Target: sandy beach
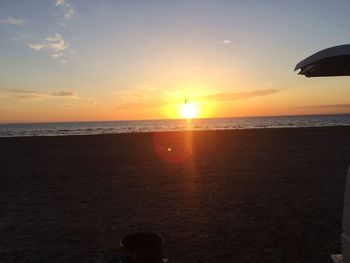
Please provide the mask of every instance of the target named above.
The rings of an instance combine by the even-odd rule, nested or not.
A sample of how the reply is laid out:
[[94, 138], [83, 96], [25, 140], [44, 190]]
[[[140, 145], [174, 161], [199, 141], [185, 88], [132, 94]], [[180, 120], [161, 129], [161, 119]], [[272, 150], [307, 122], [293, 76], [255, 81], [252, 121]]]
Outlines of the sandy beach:
[[350, 159], [350, 126], [321, 128], [267, 129], [195, 132], [151, 133], [83, 136], [0, 138], [0, 262], [96, 262], [96, 257], [100, 251], [105, 253], [118, 248], [120, 239], [130, 233], [141, 230], [159, 233], [164, 239], [164, 254], [178, 262], [279, 262], [330, 262], [330, 253], [341, 253], [340, 239], [344, 184]]

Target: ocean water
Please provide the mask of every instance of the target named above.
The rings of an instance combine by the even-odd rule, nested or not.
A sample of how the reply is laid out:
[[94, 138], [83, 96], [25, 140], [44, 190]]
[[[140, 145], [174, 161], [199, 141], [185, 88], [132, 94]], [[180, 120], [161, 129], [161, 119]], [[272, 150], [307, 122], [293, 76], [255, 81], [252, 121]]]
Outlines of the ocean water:
[[190, 121], [181, 119], [175, 120], [153, 120], [131, 121], [110, 121], [88, 122], [68, 122], [46, 123], [1, 124], [0, 125], [0, 137], [42, 136], [82, 135], [106, 134], [151, 132], [158, 131], [175, 131], [194, 130], [198, 131], [209, 130], [249, 129], [270, 128], [285, 128], [312, 127], [335, 126], [350, 126], [350, 115], [311, 115], [309, 116], [287, 116], [265, 117], [248, 117], [226, 118], [200, 119], [194, 119]]

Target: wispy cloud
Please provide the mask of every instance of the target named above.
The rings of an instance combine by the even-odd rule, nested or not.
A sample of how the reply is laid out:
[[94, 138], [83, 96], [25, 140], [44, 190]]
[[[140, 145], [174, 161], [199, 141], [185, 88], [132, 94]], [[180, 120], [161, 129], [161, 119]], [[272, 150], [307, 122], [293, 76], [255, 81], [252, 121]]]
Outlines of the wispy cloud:
[[65, 0], [56, 0], [56, 5], [55, 3], [56, 6], [63, 5], [65, 4]]
[[332, 104], [328, 105], [319, 105], [303, 106], [299, 106], [294, 108], [305, 109], [328, 109], [333, 108], [337, 109], [344, 108], [349, 108], [350, 110], [350, 104]]
[[51, 37], [47, 37], [45, 40], [46, 44], [46, 47], [50, 49], [55, 52], [59, 52], [63, 51], [68, 48], [69, 44], [65, 42], [65, 41], [59, 33], [56, 33], [55, 35]]
[[19, 18], [8, 17], [7, 19], [0, 20], [0, 24], [4, 24], [18, 26], [25, 25], [23, 24], [27, 23], [27, 20]]
[[[142, 88], [131, 90], [122, 90], [117, 93], [120, 98], [124, 100], [124, 102], [116, 106], [116, 109], [121, 111], [126, 110], [140, 110], [152, 108], [158, 108], [170, 105], [176, 105], [188, 99], [187, 97], [175, 96], [173, 95], [169, 97], [164, 91], [157, 89], [140, 87]], [[248, 99], [276, 94], [280, 92], [280, 90], [274, 89], [264, 89], [260, 90], [256, 90], [244, 92], [221, 92], [213, 94], [200, 96], [195, 96], [190, 98], [191, 101], [198, 102], [210, 102], [217, 101], [221, 102], [228, 101], [241, 100]]]
[[224, 40], [220, 43], [227, 45], [227, 44], [231, 44], [233, 42], [231, 40], [227, 39]]
[[0, 88], [0, 95], [15, 98], [27, 99], [44, 98], [57, 97], [61, 97], [74, 98], [78, 96], [77, 93], [69, 91], [60, 91], [49, 93], [51, 92], [40, 91], [36, 90], [16, 89]]
[[249, 99], [251, 98], [265, 96], [275, 94], [280, 92], [279, 90], [275, 89], [267, 89], [263, 90], [257, 90], [245, 92], [223, 92], [205, 96], [204, 97], [196, 98], [200, 100], [211, 101], [228, 101], [245, 99]]
[[95, 99], [87, 98], [80, 97], [76, 92], [70, 91], [61, 91], [51, 92], [34, 90], [18, 89], [0, 88], [0, 98], [5, 99], [43, 99], [62, 98], [80, 100], [87, 101], [87, 102], [92, 104], [96, 104], [96, 100]]
[[10, 36], [9, 41], [14, 42], [20, 42], [26, 39], [28, 39], [28, 35], [25, 33], [23, 33], [17, 36], [11, 37]]
[[155, 108], [164, 106], [164, 102], [156, 100], [155, 101], [147, 102], [134, 102], [121, 104], [116, 106], [116, 109], [119, 110], [127, 110], [131, 109], [136, 110], [140, 110], [148, 108]]
[[[55, 0], [55, 5], [61, 8], [63, 13], [63, 17], [64, 21], [66, 21], [72, 18], [75, 14], [74, 8], [65, 0]], [[65, 25], [65, 22], [61, 22], [61, 25]]]
[[51, 52], [51, 56], [55, 59], [62, 57], [64, 55], [64, 51], [68, 49], [69, 47], [69, 42], [68, 44], [58, 32], [54, 36], [50, 36], [46, 38], [44, 40], [37, 43], [28, 43], [28, 47], [32, 49], [37, 51], [42, 50], [47, 50]]
[[49, 94], [52, 96], [63, 97], [78, 97], [78, 94], [76, 92], [68, 91], [59, 91], [55, 92]]
[[43, 44], [32, 44], [28, 43], [28, 46], [32, 49], [37, 50], [37, 51], [42, 49], [46, 46]]
[[61, 53], [56, 53], [51, 55], [53, 58], [58, 58], [64, 55]]

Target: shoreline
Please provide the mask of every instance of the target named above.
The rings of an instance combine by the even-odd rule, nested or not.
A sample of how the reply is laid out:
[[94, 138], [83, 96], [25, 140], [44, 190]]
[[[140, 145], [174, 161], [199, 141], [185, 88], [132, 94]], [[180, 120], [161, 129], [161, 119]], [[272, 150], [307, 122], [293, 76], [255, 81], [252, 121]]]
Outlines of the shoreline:
[[49, 138], [71, 137], [90, 136], [113, 136], [131, 134], [143, 134], [166, 133], [188, 133], [223, 132], [243, 131], [266, 130], [295, 130], [302, 129], [300, 130], [309, 129], [338, 129], [349, 128], [350, 130], [350, 125], [335, 125], [331, 126], [321, 126], [299, 127], [268, 127], [246, 128], [220, 129], [204, 130], [188, 130], [162, 131], [164, 130], [158, 131], [151, 131], [131, 132], [109, 133], [84, 134], [73, 134], [51, 135], [34, 135], [12, 136], [0, 136], [0, 140], [2, 139], [17, 138], [42, 138], [40, 137]]

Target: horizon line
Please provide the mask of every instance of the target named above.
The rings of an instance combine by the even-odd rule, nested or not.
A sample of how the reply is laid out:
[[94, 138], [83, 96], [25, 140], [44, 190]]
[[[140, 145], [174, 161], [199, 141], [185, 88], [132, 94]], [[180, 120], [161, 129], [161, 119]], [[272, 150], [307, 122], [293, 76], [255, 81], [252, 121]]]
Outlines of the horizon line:
[[[0, 122], [0, 125], [6, 125], [27, 124], [39, 124], [60, 123], [83, 123], [104, 122], [127, 122], [148, 121], [154, 121], [175, 120], [182, 120], [186, 121], [188, 119], [180, 118], [164, 118], [162, 119], [140, 119], [118, 120], [97, 120], [75, 121], [44, 121], [22, 122]], [[270, 115], [256, 115], [240, 116], [222, 117], [200, 118], [193, 118], [190, 120], [198, 120], [215, 119], [246, 118], [257, 118], [278, 117], [288, 117], [309, 116], [324, 116], [345, 115], [350, 115], [350, 111], [349, 113], [337, 113], [315, 114], [292, 114]]]

